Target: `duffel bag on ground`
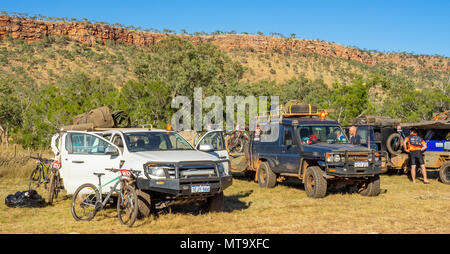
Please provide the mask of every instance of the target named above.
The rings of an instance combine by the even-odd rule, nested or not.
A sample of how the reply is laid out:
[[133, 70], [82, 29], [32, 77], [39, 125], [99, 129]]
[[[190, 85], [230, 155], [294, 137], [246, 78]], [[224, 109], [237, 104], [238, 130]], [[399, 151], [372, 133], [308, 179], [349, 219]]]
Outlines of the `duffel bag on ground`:
[[34, 190], [29, 190], [21, 192], [19, 191], [14, 194], [12, 194], [8, 195], [5, 199], [5, 204], [9, 207], [20, 207], [18, 208], [27, 207], [42, 207], [46, 205], [44, 198], [43, 198]]

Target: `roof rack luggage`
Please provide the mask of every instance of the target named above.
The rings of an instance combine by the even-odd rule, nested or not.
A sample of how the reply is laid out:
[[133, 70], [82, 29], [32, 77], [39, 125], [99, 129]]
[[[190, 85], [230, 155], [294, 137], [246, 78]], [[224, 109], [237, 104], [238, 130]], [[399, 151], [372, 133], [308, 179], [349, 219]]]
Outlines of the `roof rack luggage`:
[[[130, 128], [130, 119], [128, 115], [125, 111], [121, 110], [115, 111], [111, 113], [109, 108], [107, 106], [103, 106], [95, 109], [93, 109], [88, 112], [75, 116], [71, 125], [61, 127], [61, 131], [75, 130], [82, 131], [99, 131], [112, 129], [123, 128]], [[152, 124], [146, 124], [151, 125]]]
[[327, 115], [334, 111], [331, 109], [318, 109], [316, 105], [310, 104], [305, 104], [296, 100], [292, 100], [287, 102], [284, 106], [280, 105], [274, 109], [263, 113], [263, 114], [256, 117], [257, 123], [272, 122], [281, 122], [282, 120], [287, 118], [302, 117], [312, 118], [317, 117], [325, 119]]

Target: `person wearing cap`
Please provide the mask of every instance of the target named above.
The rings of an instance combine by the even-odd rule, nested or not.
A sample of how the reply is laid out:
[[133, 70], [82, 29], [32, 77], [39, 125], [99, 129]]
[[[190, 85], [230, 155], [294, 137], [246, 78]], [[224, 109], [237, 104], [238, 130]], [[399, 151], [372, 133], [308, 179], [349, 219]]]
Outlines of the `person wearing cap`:
[[426, 150], [427, 146], [425, 142], [418, 134], [417, 129], [413, 128], [410, 131], [410, 135], [405, 138], [404, 143], [404, 147], [410, 156], [411, 171], [411, 175], [413, 183], [415, 183], [416, 171], [416, 162], [419, 162], [419, 166], [421, 167], [425, 185], [430, 183], [427, 178], [427, 174], [426, 169], [424, 163], [422, 152]]

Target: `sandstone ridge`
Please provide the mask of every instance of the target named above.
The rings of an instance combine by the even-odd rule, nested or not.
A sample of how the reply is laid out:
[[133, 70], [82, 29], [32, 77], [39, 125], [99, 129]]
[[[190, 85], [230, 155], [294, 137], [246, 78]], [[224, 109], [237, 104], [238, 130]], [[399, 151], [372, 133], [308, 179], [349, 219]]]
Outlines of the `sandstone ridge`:
[[[260, 53], [266, 53], [275, 50], [282, 52], [286, 51], [317, 54], [321, 56], [339, 58], [356, 61], [370, 66], [378, 63], [393, 63], [400, 66], [411, 67], [416, 71], [426, 69], [446, 72], [450, 71], [450, 62], [449, 58], [439, 56], [419, 55], [400, 53], [392, 53], [370, 52], [351, 47], [344, 46], [339, 44], [316, 40], [297, 39], [255, 35], [228, 34], [224, 35], [195, 36], [189, 35], [177, 35], [189, 40], [195, 44], [206, 42], [214, 44], [227, 51], [232, 50], [249, 50]], [[111, 41], [121, 42], [129, 45], [144, 46], [150, 46], [172, 34], [157, 33], [129, 30], [108, 25], [84, 22], [51, 22], [0, 15], [0, 38], [4, 40], [8, 36], [14, 39], [23, 39], [30, 42], [40, 40], [48, 36], [66, 36], [71, 39], [88, 45], [92, 45], [100, 41], [104, 42]]]

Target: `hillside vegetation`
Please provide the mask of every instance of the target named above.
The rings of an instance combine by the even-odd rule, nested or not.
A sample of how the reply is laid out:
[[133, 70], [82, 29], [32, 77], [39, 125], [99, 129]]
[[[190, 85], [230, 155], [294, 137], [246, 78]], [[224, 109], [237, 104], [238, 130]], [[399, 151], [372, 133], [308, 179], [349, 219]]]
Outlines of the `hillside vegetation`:
[[[151, 123], [155, 126], [164, 127], [177, 109], [170, 108], [171, 99], [178, 94], [192, 97], [194, 87], [202, 87], [204, 96], [216, 95], [222, 98], [233, 95], [280, 96], [281, 103], [294, 99], [336, 110], [329, 117], [347, 123], [352, 118], [362, 114], [373, 114], [400, 118], [406, 121], [430, 120], [434, 113], [450, 109], [449, 59], [444, 57], [416, 55], [401, 53], [390, 54], [346, 48], [332, 43], [314, 41], [303, 47], [304, 40], [292, 38], [277, 38], [259, 35], [210, 35], [206, 36], [159, 34], [112, 27], [106, 25], [76, 22], [52, 22], [0, 17], [0, 98], [0, 131], [5, 142], [7, 132], [12, 142], [32, 147], [47, 146], [51, 134], [58, 130], [59, 126], [69, 124], [75, 115], [106, 104], [112, 109], [123, 109], [129, 113], [134, 123]], [[38, 34], [40, 27], [46, 27], [47, 34]], [[270, 45], [262, 49], [262, 40], [266, 40]], [[128, 38], [134, 33], [132, 42], [120, 38]], [[108, 38], [117, 36], [116, 41]]]

